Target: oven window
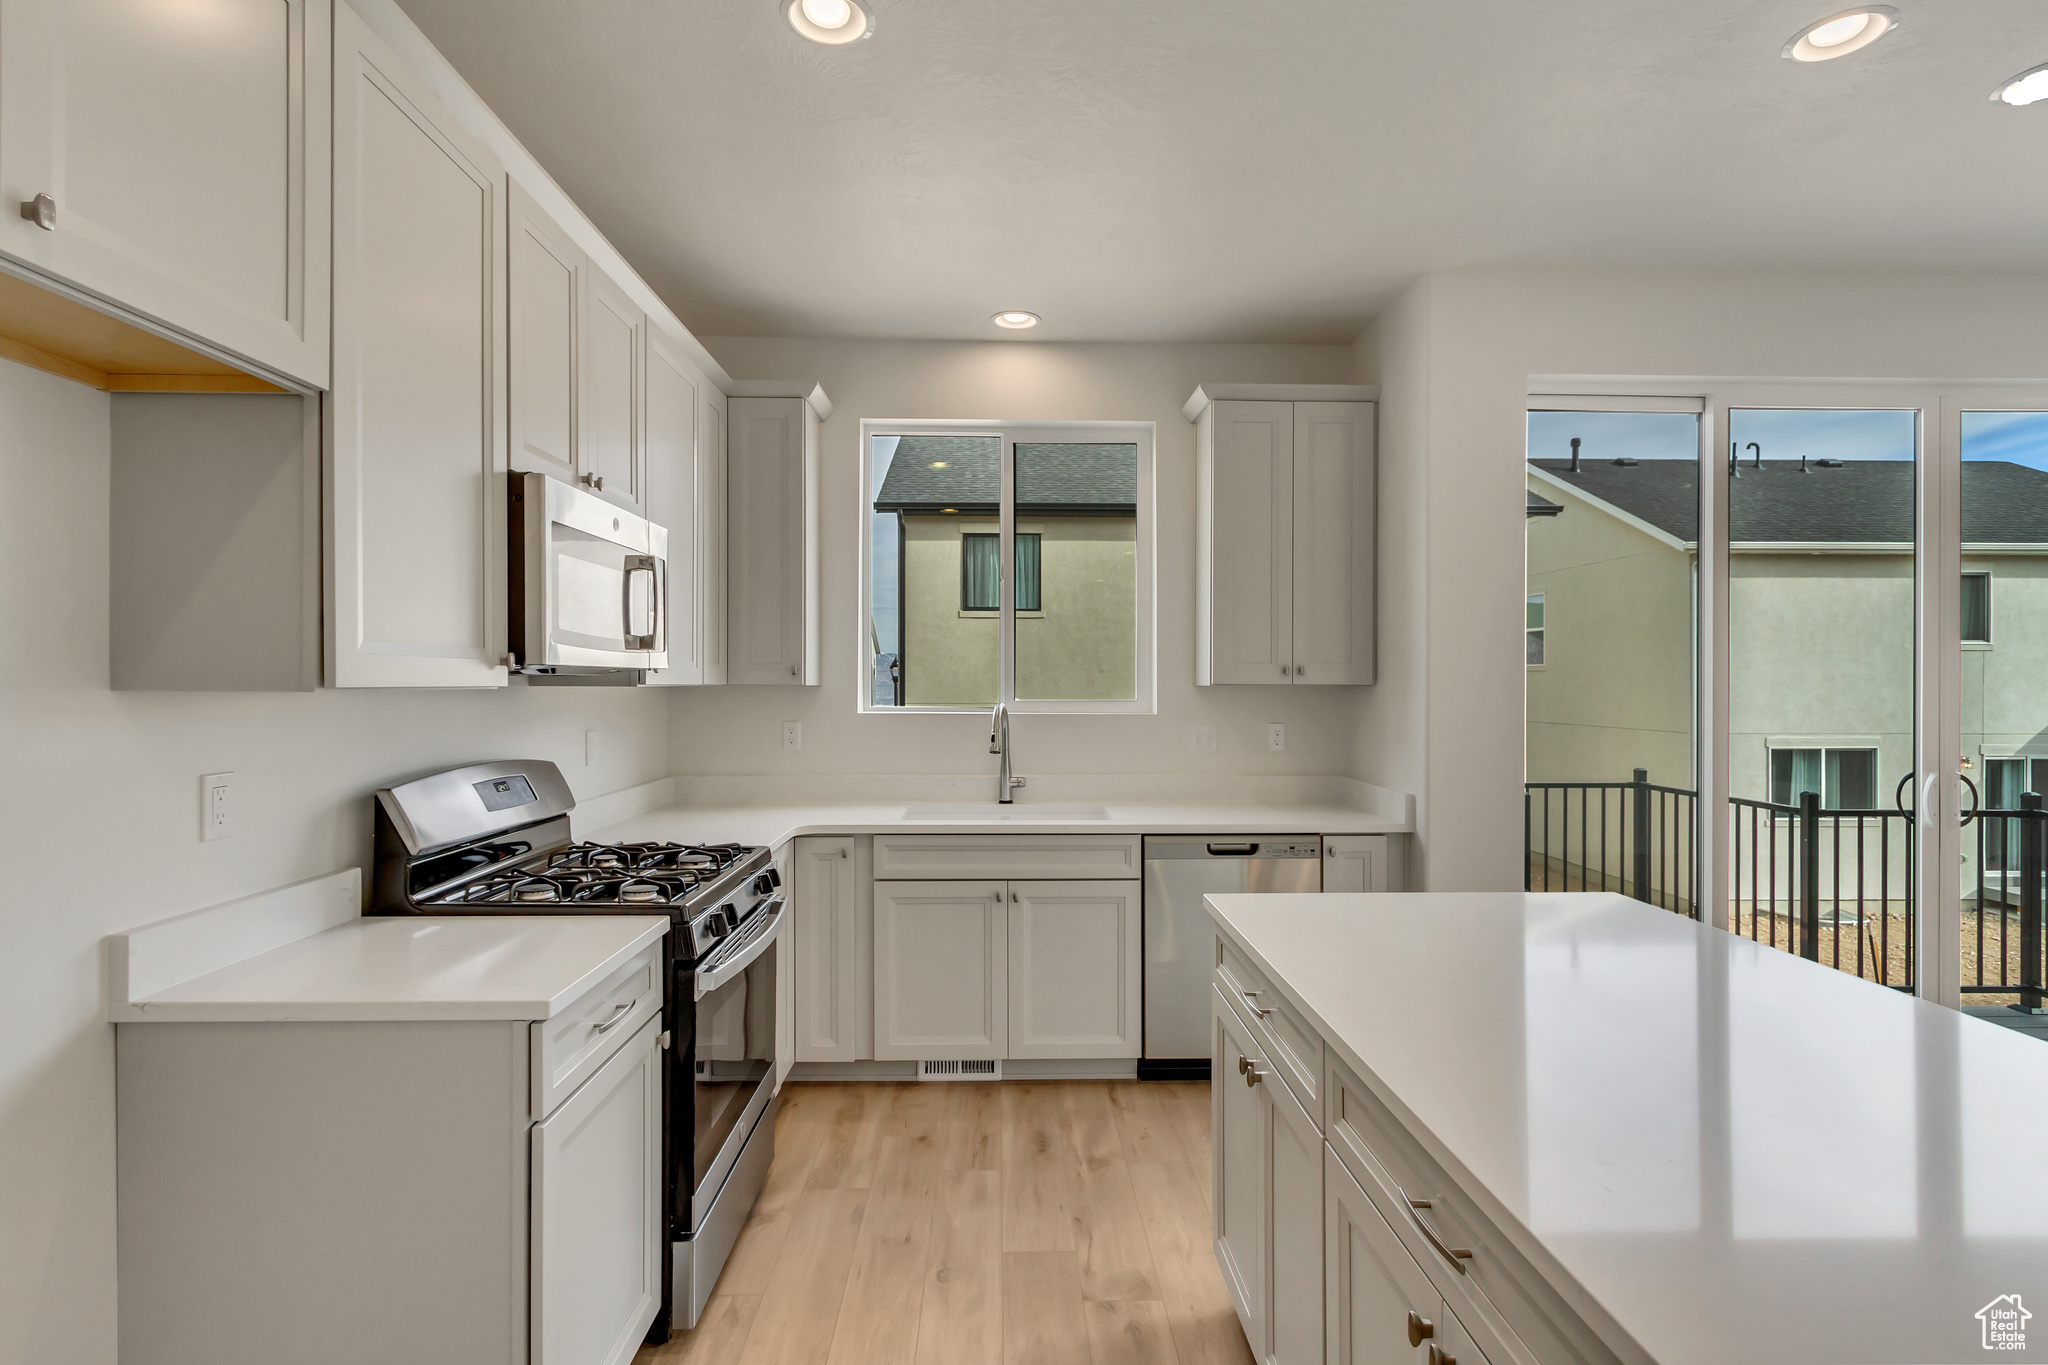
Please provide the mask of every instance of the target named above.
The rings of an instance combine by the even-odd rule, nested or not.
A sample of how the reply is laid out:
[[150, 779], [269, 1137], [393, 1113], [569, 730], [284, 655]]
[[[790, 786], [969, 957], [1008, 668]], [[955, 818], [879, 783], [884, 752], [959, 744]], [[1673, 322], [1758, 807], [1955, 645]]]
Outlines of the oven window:
[[700, 1186], [746, 1110], [755, 1091], [768, 1080], [772, 1064], [775, 1022], [775, 965], [780, 942], [771, 945], [742, 974], [696, 1002], [694, 1137], [694, 1187]]

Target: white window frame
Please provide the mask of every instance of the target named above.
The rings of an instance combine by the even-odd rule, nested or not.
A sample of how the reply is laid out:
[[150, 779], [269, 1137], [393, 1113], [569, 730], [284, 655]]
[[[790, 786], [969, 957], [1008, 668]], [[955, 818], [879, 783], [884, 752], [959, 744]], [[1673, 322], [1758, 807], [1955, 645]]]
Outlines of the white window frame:
[[[885, 715], [984, 714], [988, 706], [877, 706], [872, 699], [873, 654], [869, 631], [873, 608], [873, 441], [881, 436], [927, 436], [998, 437], [1002, 441], [1000, 460], [999, 566], [1004, 587], [1000, 594], [998, 698], [1011, 712], [1057, 714], [1157, 714], [1157, 657], [1155, 473], [1156, 424], [1152, 422], [1099, 422], [897, 419], [861, 420], [858, 492], [861, 610], [855, 614], [855, 661], [862, 680], [856, 691], [859, 713]], [[1018, 699], [1015, 695], [1015, 608], [1008, 588], [1014, 564], [1015, 508], [1015, 445], [1019, 443], [1087, 443], [1136, 444], [1137, 457], [1135, 698], [1127, 700], [1064, 700]]]
[[[1813, 751], [1822, 754], [1823, 788], [1825, 788], [1826, 757], [1831, 752], [1870, 752], [1873, 756], [1873, 799], [1871, 809], [1883, 809], [1888, 794], [1882, 791], [1885, 749], [1879, 736], [1835, 736], [1766, 736], [1766, 779], [1771, 788], [1770, 797], [1772, 804], [1794, 804], [1798, 802], [1780, 803], [1776, 800], [1774, 764], [1777, 751]], [[1823, 814], [1838, 809], [1827, 804], [1826, 793], [1823, 789]]]

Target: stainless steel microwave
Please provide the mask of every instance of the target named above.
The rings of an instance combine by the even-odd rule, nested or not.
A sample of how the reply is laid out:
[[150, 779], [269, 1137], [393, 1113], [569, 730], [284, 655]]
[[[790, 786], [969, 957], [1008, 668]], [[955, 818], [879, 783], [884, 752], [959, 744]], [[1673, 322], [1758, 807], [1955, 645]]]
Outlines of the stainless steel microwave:
[[509, 474], [510, 622], [509, 641], [515, 672], [544, 675], [597, 675], [666, 668], [666, 530], [601, 497], [539, 473]]

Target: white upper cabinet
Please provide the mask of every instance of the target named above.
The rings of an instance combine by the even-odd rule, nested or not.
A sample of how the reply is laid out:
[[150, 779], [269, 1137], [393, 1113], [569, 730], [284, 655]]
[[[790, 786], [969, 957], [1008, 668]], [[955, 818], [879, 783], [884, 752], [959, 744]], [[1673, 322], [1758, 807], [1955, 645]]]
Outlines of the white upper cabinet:
[[328, 683], [333, 686], [501, 687], [506, 681], [505, 437], [500, 416], [505, 373], [503, 244], [507, 241], [503, 168], [481, 143], [467, 134], [389, 48], [344, 3], [335, 15], [334, 385], [327, 401]]
[[730, 603], [728, 678], [731, 683], [815, 685], [819, 682], [817, 557], [819, 413], [812, 403], [819, 398], [730, 396], [728, 452]]
[[644, 312], [602, 273], [590, 269], [587, 273], [578, 358], [577, 471], [581, 484], [638, 513], [643, 507], [642, 422], [641, 401], [646, 323]]
[[1198, 470], [1197, 683], [1364, 684], [1375, 680], [1375, 404], [1352, 397], [1371, 391], [1332, 386], [1204, 386], [1184, 409], [1196, 421]]
[[703, 628], [703, 511], [697, 467], [701, 377], [676, 346], [650, 328], [646, 350], [644, 427], [645, 515], [668, 532], [665, 588], [669, 668], [648, 673], [647, 682], [653, 685], [689, 685], [705, 683]]
[[585, 260], [581, 250], [514, 178], [509, 189], [508, 297], [509, 433], [511, 468], [574, 482], [576, 473], [576, 349]]
[[[199, 5], [143, 0], [8, 0], [0, 9], [0, 238], [0, 252], [31, 271], [112, 303], [273, 374], [321, 389], [329, 384], [330, 100], [331, 0], [211, 0]], [[22, 214], [43, 196], [40, 223]]]

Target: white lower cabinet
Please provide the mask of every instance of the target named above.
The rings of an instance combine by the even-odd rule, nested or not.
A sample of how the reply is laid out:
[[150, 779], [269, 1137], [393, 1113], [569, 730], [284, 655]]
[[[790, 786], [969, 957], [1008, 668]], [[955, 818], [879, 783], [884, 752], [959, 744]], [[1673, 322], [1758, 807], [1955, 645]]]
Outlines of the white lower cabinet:
[[1324, 1262], [1327, 1288], [1327, 1358], [1331, 1365], [1421, 1365], [1435, 1358], [1426, 1355], [1437, 1333], [1446, 1316], [1440, 1296], [1362, 1189], [1331, 1153], [1325, 1156], [1327, 1199], [1324, 1214], [1327, 1237]]
[[653, 1019], [550, 1117], [531, 1131], [531, 1365], [619, 1365], [632, 1359], [662, 1298], [662, 1115], [660, 1021]]
[[874, 881], [874, 1056], [877, 1060], [1135, 1058], [1142, 1053], [1141, 883], [1134, 881], [916, 881]]
[[1140, 882], [1130, 881], [1009, 882], [1009, 1057], [1024, 1059], [1138, 1057], [1142, 1052], [1142, 976]]
[[1255, 1359], [1268, 1365], [1317, 1365], [1324, 1360], [1324, 1151], [1320, 1130], [1258, 1046], [1255, 1035], [1219, 991], [1211, 991], [1215, 1049], [1212, 1058], [1212, 1117], [1215, 1151], [1214, 1219], [1216, 1253]]
[[1323, 892], [1377, 892], [1398, 891], [1405, 888], [1404, 871], [1396, 865], [1404, 841], [1388, 835], [1325, 835], [1323, 839], [1325, 856], [1323, 882]]
[[794, 841], [788, 882], [792, 916], [792, 934], [785, 951], [795, 967], [795, 1060], [801, 1062], [851, 1062], [860, 1058], [862, 1005], [869, 984], [863, 981], [858, 894], [861, 883], [856, 871], [854, 837], [806, 837]]
[[1008, 885], [998, 881], [875, 882], [874, 887], [874, 969], [875, 1057], [879, 1060], [954, 1059], [1000, 1059], [1008, 1053]]

